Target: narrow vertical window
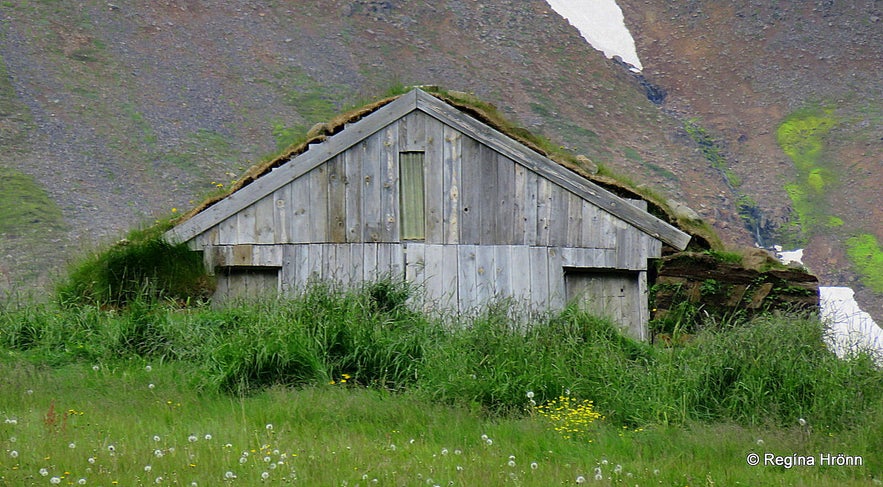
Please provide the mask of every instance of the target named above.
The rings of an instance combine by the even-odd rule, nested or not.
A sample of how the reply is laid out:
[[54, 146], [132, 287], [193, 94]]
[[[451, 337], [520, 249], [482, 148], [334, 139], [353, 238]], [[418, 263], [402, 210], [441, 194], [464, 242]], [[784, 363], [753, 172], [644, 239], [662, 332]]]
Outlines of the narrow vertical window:
[[401, 202], [400, 207], [401, 240], [425, 240], [424, 187], [424, 152], [401, 152], [400, 157], [400, 194]]

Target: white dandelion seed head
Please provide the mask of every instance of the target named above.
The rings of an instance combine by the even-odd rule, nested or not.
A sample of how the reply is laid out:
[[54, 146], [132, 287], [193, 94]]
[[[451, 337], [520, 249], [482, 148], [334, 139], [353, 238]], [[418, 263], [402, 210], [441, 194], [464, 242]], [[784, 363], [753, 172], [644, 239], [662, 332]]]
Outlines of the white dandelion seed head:
[[107, 446], [107, 450], [112, 453], [116, 451], [116, 449], [114, 445], [112, 444]]
[[94, 464], [96, 461], [97, 460], [93, 457], [89, 457], [87, 460], [88, 463], [90, 464]]
[[192, 434], [188, 436], [188, 441], [192, 443], [197, 441], [198, 439], [199, 438], [195, 435]]
[[585, 477], [581, 476], [577, 476], [579, 477], [576, 477], [575, 482], [578, 484], [584, 484], [586, 481]]
[[227, 471], [224, 476], [225, 476], [226, 479], [235, 479], [236, 477], [235, 473], [231, 471]]
[[152, 389], [151, 390], [155, 388], [155, 384], [151, 383], [149, 384], [148, 385], [148, 389]]
[[600, 475], [602, 472], [600, 467], [595, 467], [594, 472], [595, 475]]
[[594, 478], [596, 481], [600, 481], [603, 480], [603, 475], [599, 473], [595, 475]]
[[390, 444], [388, 448], [389, 448], [390, 451], [395, 451], [396, 449], [396, 445], [394, 444]]
[[75, 449], [76, 447], [76, 443], [72, 442], [68, 444], [69, 449]]
[[272, 431], [274, 427], [273, 424], [269, 423], [265, 426], [265, 427], [267, 431]]
[[798, 421], [799, 425], [802, 426], [806, 426], [807, 423], [805, 419], [803, 418], [799, 418]]
[[150, 372], [152, 371], [152, 366], [150, 365], [146, 365], [145, 367], [145, 371]]
[[162, 476], [158, 476], [157, 478], [156, 476], [155, 483], [158, 484], [159, 484], [163, 482], [163, 478]]
[[46, 468], [42, 468], [39, 470], [39, 474], [44, 477], [48, 475], [48, 471]]
[[154, 441], [157, 442], [161, 441], [161, 437], [158, 435], [154, 435], [153, 438]]
[[763, 445], [764, 443], [764, 441], [762, 439], [758, 439], [756, 442], [757, 445]]
[[530, 464], [530, 468], [533, 470], [535, 470], [539, 467], [538, 466], [537, 462], [533, 462]]
[[268, 479], [270, 475], [269, 473], [265, 471], [266, 472], [262, 472], [261, 476], [262, 480], [266, 480]]
[[488, 439], [488, 435], [484, 434], [482, 434], [481, 437], [482, 440], [485, 441]]
[[457, 464], [456, 469], [458, 472], [462, 472], [464, 469], [465, 468], [459, 465], [458, 466]]
[[87, 482], [85, 478], [79, 478], [77, 482], [78, 485], [85, 485]]
[[529, 391], [526, 393], [526, 397], [529, 399], [533, 399], [535, 396], [533, 391]]
[[622, 472], [622, 466], [619, 464], [617, 464], [614, 468], [614, 473], [618, 474]]
[[508, 465], [510, 468], [514, 468], [516, 466], [516, 462], [514, 460], [510, 460], [508, 461]]
[[444, 448], [441, 451], [441, 455], [448, 455], [449, 452], [448, 449]]
[[12, 436], [8, 438], [10, 443], [15, 443], [17, 440], [18, 439], [14, 436]]
[[486, 444], [489, 446], [493, 444], [493, 440], [489, 438], [487, 439], [486, 440]]
[[50, 478], [50, 483], [53, 484], [60, 484], [62, 479], [56, 476], [57, 477], [54, 477]]
[[18, 424], [17, 423], [17, 419], [13, 418], [6, 418], [4, 422], [7, 424], [14, 425]]
[[239, 462], [241, 464], [245, 464], [247, 461], [247, 457], [240, 457]]
[[205, 434], [204, 437], [205, 440], [210, 440], [212, 439], [212, 435], [210, 434]]
[[9, 454], [11, 458], [17, 458], [19, 455], [19, 453], [15, 450], [11, 450]]
[[100, 369], [99, 365], [93, 365], [92, 368], [93, 371], [99, 371]]
[[269, 456], [266, 456], [262, 458], [265, 463], [268, 463], [272, 461], [272, 458]]
[[454, 452], [455, 455], [461, 455], [462, 453], [463, 452], [459, 449], [455, 449]]
[[154, 452], [155, 457], [160, 458], [162, 458], [164, 455], [163, 451], [160, 449], [155, 449]]
[[150, 465], [145, 465], [144, 467], [144, 471], [146, 472], [150, 472], [152, 470], [152, 466]]

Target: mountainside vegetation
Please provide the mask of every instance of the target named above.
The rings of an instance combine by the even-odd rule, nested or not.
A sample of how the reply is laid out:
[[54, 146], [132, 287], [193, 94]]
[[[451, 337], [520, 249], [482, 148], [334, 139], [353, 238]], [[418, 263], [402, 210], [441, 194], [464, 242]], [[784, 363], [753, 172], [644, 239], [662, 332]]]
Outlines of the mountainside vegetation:
[[[6, 292], [45, 287], [72, 258], [120, 239], [129, 229], [195, 206], [211, 193], [231, 186], [249, 167], [303, 139], [311, 126], [387, 93], [390, 87], [421, 84], [470, 93], [495, 107], [507, 118], [575, 157], [581, 155], [607, 172], [693, 208], [731, 247], [774, 244], [806, 246], [806, 264], [827, 284], [858, 285], [861, 303], [875, 316], [883, 316], [883, 304], [867, 264], [871, 239], [883, 240], [883, 197], [878, 189], [883, 149], [883, 84], [875, 68], [883, 63], [882, 15], [876, 3], [812, 2], [620, 2], [645, 68], [640, 78], [588, 46], [578, 32], [541, 0], [474, 3], [348, 0], [296, 5], [286, 2], [186, 2], [112, 3], [87, 0], [74, 6], [53, 0], [0, 3], [0, 167], [18, 188], [27, 177], [45, 196], [44, 217], [30, 218], [33, 207], [3, 206], [2, 222], [23, 221], [29, 228], [0, 234], [0, 290]], [[804, 127], [817, 118], [825, 121], [813, 131]], [[811, 152], [794, 151], [810, 143]]]

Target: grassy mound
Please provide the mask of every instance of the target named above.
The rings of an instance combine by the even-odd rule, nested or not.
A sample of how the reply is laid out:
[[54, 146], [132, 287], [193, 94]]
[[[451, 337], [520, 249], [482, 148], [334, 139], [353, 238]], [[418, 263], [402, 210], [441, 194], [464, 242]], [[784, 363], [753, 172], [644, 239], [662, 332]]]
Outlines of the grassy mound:
[[67, 304], [82, 304], [124, 307], [139, 299], [145, 299], [149, 301], [168, 300], [188, 302], [210, 296], [213, 289], [213, 283], [205, 270], [201, 254], [192, 251], [184, 244], [170, 244], [161, 237], [171, 226], [170, 222], [162, 222], [146, 229], [132, 231], [123, 239], [105, 249], [91, 254], [72, 265], [67, 278], [58, 284], [56, 291], [61, 302]]

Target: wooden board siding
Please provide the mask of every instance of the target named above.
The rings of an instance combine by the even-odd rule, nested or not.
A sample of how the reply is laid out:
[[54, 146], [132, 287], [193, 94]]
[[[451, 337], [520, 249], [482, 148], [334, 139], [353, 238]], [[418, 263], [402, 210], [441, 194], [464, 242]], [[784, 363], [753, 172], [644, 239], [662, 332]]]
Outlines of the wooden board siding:
[[567, 301], [574, 303], [595, 315], [608, 318], [616, 322], [635, 338], [642, 340], [647, 339], [645, 326], [647, 315], [647, 293], [646, 274], [642, 272], [616, 272], [594, 269], [567, 269], [564, 277]]
[[[643, 268], [646, 257], [658, 255], [659, 241], [544, 177], [422, 113], [413, 113], [312, 170], [219, 224], [216, 239], [200, 238], [204, 244], [335, 243], [399, 242], [401, 237], [400, 211], [401, 198], [399, 180], [400, 161], [409, 154], [423, 154], [425, 236], [411, 235], [427, 244], [514, 245], [619, 249], [621, 269]], [[422, 152], [398, 153], [402, 146], [426, 149]], [[415, 140], [415, 134], [423, 134], [423, 144]]]

